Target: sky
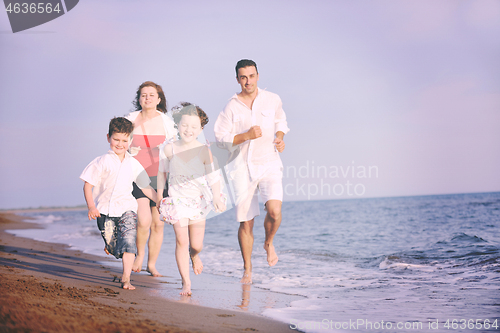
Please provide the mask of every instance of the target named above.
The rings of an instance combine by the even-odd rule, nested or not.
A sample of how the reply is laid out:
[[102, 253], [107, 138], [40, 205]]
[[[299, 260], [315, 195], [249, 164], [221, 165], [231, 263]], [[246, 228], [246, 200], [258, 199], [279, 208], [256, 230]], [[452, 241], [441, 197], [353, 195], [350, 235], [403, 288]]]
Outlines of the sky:
[[210, 120], [203, 133], [213, 141], [213, 124], [230, 97], [241, 89], [235, 79], [234, 66], [239, 59], [255, 59], [259, 72], [259, 87], [278, 94], [282, 100], [290, 131], [285, 137], [286, 148], [283, 153], [285, 201], [361, 198], [500, 191], [500, 4], [499, 0], [466, 1], [462, 0], [354, 1], [345, 0], [275, 1], [240, 1], [84, 0], [62, 17], [22, 32], [12, 33], [6, 12], [0, 11], [0, 184], [0, 209], [48, 206], [71, 206], [84, 204], [80, 173], [90, 161], [108, 150], [106, 135], [109, 119], [130, 113], [136, 89], [144, 81], [151, 80], [161, 84], [171, 107], [182, 101], [194, 102], [206, 111]]

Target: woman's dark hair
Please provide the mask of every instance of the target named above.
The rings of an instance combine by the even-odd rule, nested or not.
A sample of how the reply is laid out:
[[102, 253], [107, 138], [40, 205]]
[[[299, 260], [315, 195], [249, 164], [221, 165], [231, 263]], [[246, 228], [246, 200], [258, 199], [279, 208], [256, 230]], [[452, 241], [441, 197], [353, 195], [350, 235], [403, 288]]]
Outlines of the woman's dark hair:
[[[181, 102], [180, 101], [179, 106], [177, 106], [172, 109], [174, 122], [176, 123], [176, 126], [181, 120], [183, 115], [191, 115], [198, 116], [200, 119], [202, 129], [209, 121], [209, 119], [205, 112], [199, 107], [188, 102]], [[194, 106], [192, 107], [187, 107], [189, 106]]]
[[167, 113], [168, 105], [167, 106], [167, 101], [165, 97], [165, 95], [161, 86], [151, 81], [147, 81], [143, 83], [142, 83], [137, 90], [135, 100], [132, 102], [134, 106], [136, 111], [142, 110], [142, 108], [139, 101], [141, 93], [142, 88], [147, 87], [151, 87], [155, 88], [159, 96], [160, 100], [160, 102], [157, 107], [158, 110], [164, 113]]

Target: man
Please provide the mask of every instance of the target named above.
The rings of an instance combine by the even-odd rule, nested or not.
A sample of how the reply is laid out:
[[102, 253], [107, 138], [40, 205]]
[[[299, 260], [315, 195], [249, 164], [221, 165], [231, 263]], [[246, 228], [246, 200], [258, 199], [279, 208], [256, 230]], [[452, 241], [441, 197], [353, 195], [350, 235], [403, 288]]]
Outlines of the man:
[[259, 77], [256, 62], [244, 58], [236, 64], [236, 78], [241, 87], [241, 92], [233, 96], [224, 109], [219, 115], [214, 127], [216, 139], [219, 145], [227, 148], [230, 152], [229, 178], [232, 180], [236, 198], [236, 214], [237, 220], [240, 224], [238, 232], [238, 238], [244, 263], [244, 272], [241, 282], [247, 284], [252, 283], [252, 270], [251, 257], [254, 239], [253, 234], [254, 217], [259, 216], [258, 191], [261, 195], [267, 212], [264, 222], [265, 234], [264, 248], [267, 253], [267, 259], [269, 266], [274, 266], [279, 260], [272, 242], [280, 225], [282, 217], [281, 210], [283, 197], [282, 176], [283, 166], [279, 155], [285, 148], [283, 137], [289, 130], [279, 96], [256, 87]]

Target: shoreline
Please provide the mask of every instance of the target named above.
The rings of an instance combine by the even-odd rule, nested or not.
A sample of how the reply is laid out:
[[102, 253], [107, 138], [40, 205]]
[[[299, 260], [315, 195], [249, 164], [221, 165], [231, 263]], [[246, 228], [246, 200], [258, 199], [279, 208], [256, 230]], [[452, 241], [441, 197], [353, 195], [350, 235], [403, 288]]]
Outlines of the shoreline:
[[292, 331], [287, 324], [258, 315], [237, 311], [213, 308], [170, 300], [160, 296], [154, 295], [161, 282], [145, 274], [137, 274], [132, 277], [137, 290], [127, 291], [120, 288], [119, 278], [121, 269], [105, 264], [114, 260], [85, 253], [71, 249], [66, 245], [37, 241], [12, 235], [4, 230], [31, 229], [42, 227], [30, 222], [23, 222], [27, 217], [4, 211], [0, 213], [0, 272], [3, 278], [0, 284], [3, 290], [10, 290], [0, 296], [0, 331], [41, 331], [74, 331], [77, 326], [79, 331], [147, 331], [186, 332], [194, 331], [213, 332], [257, 331], [266, 332], [288, 332]]

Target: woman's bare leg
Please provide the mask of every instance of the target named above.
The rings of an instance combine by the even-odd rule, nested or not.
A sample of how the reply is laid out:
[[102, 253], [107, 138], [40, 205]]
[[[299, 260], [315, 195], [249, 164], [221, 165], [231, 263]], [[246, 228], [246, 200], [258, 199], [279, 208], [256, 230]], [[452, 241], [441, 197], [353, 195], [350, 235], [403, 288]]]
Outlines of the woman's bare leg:
[[137, 234], [136, 242], [138, 253], [133, 264], [132, 269], [135, 272], [139, 272], [142, 270], [142, 266], [145, 255], [145, 248], [149, 235], [152, 220], [151, 211], [148, 198], [141, 198], [137, 199], [138, 205], [138, 209], [137, 213], [138, 217]]
[[155, 277], [163, 276], [156, 270], [156, 262], [158, 258], [161, 248], [164, 236], [164, 223], [160, 219], [158, 211], [156, 207], [151, 207], [151, 214], [152, 218], [150, 240], [149, 238], [148, 248], [149, 254], [148, 253], [147, 271]]

